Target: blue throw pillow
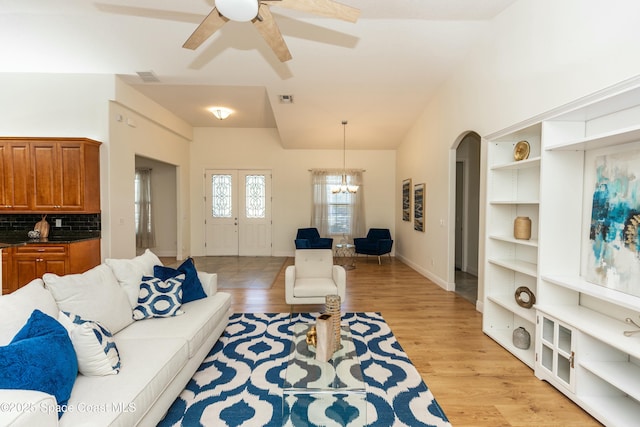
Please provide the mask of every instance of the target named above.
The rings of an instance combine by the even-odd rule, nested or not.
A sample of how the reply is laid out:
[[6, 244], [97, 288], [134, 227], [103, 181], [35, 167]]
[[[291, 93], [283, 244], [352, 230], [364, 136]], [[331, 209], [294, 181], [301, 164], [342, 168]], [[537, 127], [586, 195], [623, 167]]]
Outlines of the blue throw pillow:
[[[41, 391], [55, 396], [59, 407], [66, 405], [70, 396], [78, 371], [77, 359], [73, 346], [66, 330], [58, 321], [39, 310], [34, 310], [26, 323], [13, 339], [9, 345], [0, 347], [0, 389], [21, 389]], [[59, 418], [64, 412], [59, 412]]]
[[183, 294], [182, 299], [182, 303], [185, 303], [199, 299], [206, 298], [206, 294], [203, 289], [202, 284], [200, 281], [192, 258], [188, 258], [176, 269], [158, 265], [154, 266], [154, 276], [164, 281], [170, 278], [175, 277], [181, 274], [185, 274], [185, 278], [182, 289]]
[[184, 278], [184, 274], [163, 281], [156, 277], [143, 276], [141, 281], [137, 307], [133, 308], [133, 320], [139, 320], [155, 317], [170, 317], [185, 314], [180, 308], [182, 304], [182, 286]]

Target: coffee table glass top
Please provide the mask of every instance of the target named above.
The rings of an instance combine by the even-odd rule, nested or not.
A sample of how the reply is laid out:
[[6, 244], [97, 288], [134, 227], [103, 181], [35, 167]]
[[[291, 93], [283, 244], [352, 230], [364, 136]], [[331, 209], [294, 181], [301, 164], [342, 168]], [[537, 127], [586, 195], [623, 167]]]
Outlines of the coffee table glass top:
[[306, 342], [306, 335], [312, 323], [295, 323], [293, 327], [293, 336], [289, 360], [287, 366], [283, 388], [285, 394], [318, 393], [364, 393], [365, 389], [362, 373], [349, 326], [345, 324], [341, 325], [341, 346], [327, 363], [315, 359], [315, 347], [309, 346]]

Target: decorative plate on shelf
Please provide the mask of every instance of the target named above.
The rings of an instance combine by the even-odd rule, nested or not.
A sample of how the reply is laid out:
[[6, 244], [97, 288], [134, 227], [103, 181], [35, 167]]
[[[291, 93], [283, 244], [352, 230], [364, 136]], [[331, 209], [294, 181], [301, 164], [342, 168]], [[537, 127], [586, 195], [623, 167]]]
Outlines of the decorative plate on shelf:
[[521, 141], [520, 141], [515, 145], [513, 154], [516, 161], [524, 160], [528, 158], [530, 150], [530, 147], [528, 142], [524, 140], [523, 140]]

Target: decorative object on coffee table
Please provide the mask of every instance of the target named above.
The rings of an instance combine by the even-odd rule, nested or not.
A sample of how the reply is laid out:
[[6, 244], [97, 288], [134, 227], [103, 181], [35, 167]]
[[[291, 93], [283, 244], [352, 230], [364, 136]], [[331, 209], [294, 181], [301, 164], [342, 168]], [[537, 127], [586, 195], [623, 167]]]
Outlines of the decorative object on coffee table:
[[517, 216], [514, 222], [514, 238], [521, 240], [529, 240], [531, 237], [531, 220], [529, 217]]
[[311, 326], [307, 332], [306, 337], [306, 341], [307, 345], [311, 347], [315, 347], [317, 344], [317, 335], [316, 326], [314, 325], [312, 326]]
[[524, 349], [528, 349], [530, 346], [530, 334], [524, 327], [519, 327], [514, 330], [513, 335], [513, 343], [517, 348]]
[[325, 309], [325, 313], [331, 315], [332, 319], [334, 335], [334, 351], [337, 351], [340, 347], [341, 328], [340, 324], [341, 320], [341, 299], [339, 295], [328, 295], [324, 298], [326, 298]]
[[333, 325], [333, 316], [326, 313], [319, 316], [316, 321], [316, 359], [320, 361], [327, 362], [332, 357], [335, 350], [334, 342], [335, 340], [335, 335]]

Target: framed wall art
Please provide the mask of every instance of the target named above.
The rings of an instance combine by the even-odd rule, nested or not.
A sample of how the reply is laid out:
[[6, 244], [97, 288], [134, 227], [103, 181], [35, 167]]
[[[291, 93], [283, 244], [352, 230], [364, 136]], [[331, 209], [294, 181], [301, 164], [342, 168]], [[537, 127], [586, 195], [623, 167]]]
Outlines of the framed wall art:
[[414, 229], [421, 232], [425, 232], [424, 210], [425, 196], [425, 184], [421, 183], [414, 186]]
[[402, 182], [402, 220], [410, 222], [411, 220], [411, 187], [412, 179], [407, 179]]
[[587, 281], [632, 295], [640, 297], [640, 237], [640, 152], [622, 152], [595, 157], [595, 184], [593, 190], [589, 234], [586, 276]]

